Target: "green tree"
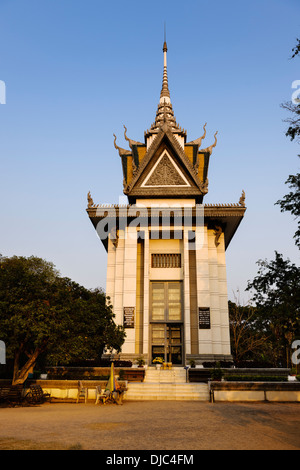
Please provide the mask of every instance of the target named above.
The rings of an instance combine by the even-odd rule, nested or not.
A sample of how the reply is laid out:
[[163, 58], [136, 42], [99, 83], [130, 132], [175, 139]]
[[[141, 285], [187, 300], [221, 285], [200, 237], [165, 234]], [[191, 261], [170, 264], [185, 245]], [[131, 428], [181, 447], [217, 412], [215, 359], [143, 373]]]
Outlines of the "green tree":
[[257, 309], [251, 305], [242, 306], [238, 301], [234, 302], [228, 301], [229, 310], [230, 332], [232, 353], [235, 364], [239, 365], [241, 361], [254, 360], [261, 362], [269, 358], [268, 350], [270, 345], [268, 333], [263, 331], [260, 327], [259, 318], [257, 314]]
[[[285, 183], [288, 185], [291, 191], [280, 200], [275, 203], [280, 206], [281, 212], [288, 211], [295, 216], [296, 220], [299, 219], [300, 213], [300, 173], [289, 176]], [[295, 139], [300, 143], [300, 103], [287, 102], [287, 103], [282, 104], [282, 107], [290, 112], [293, 116], [285, 120], [290, 124], [287, 130], [286, 134], [292, 141]], [[296, 245], [300, 248], [300, 220], [298, 220], [298, 227], [294, 236]], [[297, 45], [292, 49], [293, 53], [291, 58], [295, 58], [300, 53], [300, 40], [297, 38]]]
[[293, 58], [300, 53], [300, 41], [297, 37], [297, 42], [296, 46], [292, 49], [293, 55], [292, 53], [292, 58]]
[[291, 344], [294, 338], [300, 334], [300, 269], [288, 259], [284, 260], [281, 254], [275, 252], [275, 260], [270, 261], [264, 260], [258, 260], [259, 272], [252, 282], [248, 282], [247, 290], [252, 292], [252, 300], [256, 308], [260, 328], [266, 335], [270, 334], [272, 338], [273, 348], [278, 356], [278, 360], [290, 367], [290, 358]]
[[[237, 331], [232, 341], [236, 342], [239, 334], [244, 338], [245, 334], [251, 337], [246, 343], [253, 341], [253, 334], [260, 332], [259, 337], [265, 338], [265, 343], [261, 345], [263, 354], [269, 356], [271, 351], [273, 360], [279, 365], [285, 363], [289, 366], [292, 339], [300, 334], [300, 269], [288, 260], [284, 260], [282, 255], [276, 252], [274, 261], [258, 260], [259, 272], [252, 282], [248, 282], [247, 290], [253, 292], [252, 300], [255, 308], [255, 321], [250, 313], [239, 308], [231, 308], [231, 314], [235, 319], [234, 324]], [[280, 207], [282, 212], [287, 210], [298, 219], [300, 214], [300, 173], [294, 175], [290, 175], [286, 182], [291, 190], [283, 199], [276, 202]], [[300, 141], [300, 104], [289, 102], [281, 106], [292, 113], [292, 117], [286, 120], [290, 125], [286, 134], [292, 140]], [[296, 245], [300, 248], [300, 220], [294, 237]], [[298, 39], [291, 58], [295, 58], [300, 53], [300, 40]], [[238, 343], [243, 345], [242, 340]]]
[[298, 219], [298, 227], [294, 235], [296, 245], [300, 248], [300, 172], [295, 175], [290, 175], [286, 182], [291, 190], [288, 194], [284, 196], [282, 200], [277, 201], [276, 204], [280, 206], [281, 212], [288, 211]]
[[285, 119], [285, 122], [289, 123], [289, 126], [286, 132], [286, 136], [290, 138], [292, 142], [294, 140], [295, 140], [300, 143], [300, 104], [294, 103], [291, 101], [282, 104], [281, 107], [291, 113], [291, 115], [289, 118]]
[[61, 318], [60, 322], [61, 328], [58, 342], [56, 337], [50, 338], [47, 359], [50, 363], [55, 364], [61, 363], [66, 364], [72, 361], [83, 359], [99, 358], [105, 349], [114, 350], [119, 353], [125, 338], [125, 333], [123, 327], [116, 325], [113, 320], [114, 316], [112, 306], [108, 304], [105, 295], [100, 289], [88, 290], [66, 278], [62, 278], [62, 284], [56, 293], [57, 297], [55, 302], [59, 307]]
[[[281, 106], [292, 114], [292, 116], [284, 121], [290, 124], [286, 132], [286, 136], [290, 138], [293, 141], [295, 138], [298, 142], [300, 139], [300, 104], [298, 99], [298, 103], [292, 101], [284, 103]], [[293, 53], [290, 59], [294, 59], [299, 54], [300, 50], [300, 40], [297, 38], [297, 44], [292, 50]]]
[[41, 354], [48, 353], [50, 359], [67, 363], [75, 358], [92, 358], [101, 356], [104, 347], [120, 351], [125, 337], [124, 329], [116, 326], [113, 320], [114, 316], [111, 306], [107, 305], [105, 295], [99, 290], [91, 291], [79, 285], [67, 278], [62, 278], [52, 263], [36, 257], [27, 258], [15, 256], [11, 258], [0, 258], [0, 337], [6, 344], [7, 357], [14, 360], [13, 383], [21, 383], [25, 381], [29, 372], [36, 363]]

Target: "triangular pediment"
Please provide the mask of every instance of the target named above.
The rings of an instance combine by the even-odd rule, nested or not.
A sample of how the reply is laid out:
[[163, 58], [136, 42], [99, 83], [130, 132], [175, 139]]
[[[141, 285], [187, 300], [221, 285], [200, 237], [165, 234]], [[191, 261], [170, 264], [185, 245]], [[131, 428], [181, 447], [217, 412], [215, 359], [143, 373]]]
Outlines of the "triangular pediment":
[[167, 151], [168, 150], [164, 150], [151, 170], [145, 178], [141, 185], [141, 188], [155, 188], [162, 187], [160, 188], [179, 187], [191, 187], [191, 185], [177, 164]]
[[136, 171], [132, 179], [125, 192], [133, 202], [135, 197], [174, 197], [175, 195], [193, 197], [203, 196], [202, 183], [199, 179], [197, 172], [184, 152], [180, 144], [167, 125], [161, 128]]

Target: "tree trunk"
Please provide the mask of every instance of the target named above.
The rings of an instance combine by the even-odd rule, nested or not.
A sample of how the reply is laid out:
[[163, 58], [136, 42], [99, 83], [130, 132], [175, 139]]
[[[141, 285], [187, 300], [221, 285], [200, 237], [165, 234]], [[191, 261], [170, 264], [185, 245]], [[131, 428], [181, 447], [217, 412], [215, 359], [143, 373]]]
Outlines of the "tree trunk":
[[14, 385], [16, 382], [17, 384], [16, 380], [18, 376], [19, 370], [19, 362], [21, 351], [21, 349], [18, 349], [15, 353], [14, 360], [13, 377], [12, 384]]
[[12, 385], [15, 385], [24, 383], [28, 376], [30, 370], [35, 364], [38, 357], [43, 350], [44, 349], [38, 348], [36, 348], [36, 349], [32, 355], [30, 356], [28, 360], [23, 367], [19, 371], [19, 362], [21, 351], [19, 350], [16, 352], [14, 362], [14, 368]]

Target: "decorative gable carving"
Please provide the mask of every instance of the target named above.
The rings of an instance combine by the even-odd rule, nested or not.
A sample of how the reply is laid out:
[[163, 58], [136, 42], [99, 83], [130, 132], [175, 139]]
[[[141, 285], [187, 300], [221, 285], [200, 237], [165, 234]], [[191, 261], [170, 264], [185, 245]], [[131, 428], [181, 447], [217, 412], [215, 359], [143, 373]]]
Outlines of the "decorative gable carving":
[[146, 188], [157, 187], [189, 187], [191, 186], [186, 178], [174, 161], [166, 151], [164, 151], [144, 181], [140, 186]]
[[176, 196], [183, 197], [198, 197], [202, 198], [207, 192], [206, 183], [199, 179], [192, 164], [166, 122], [160, 129], [139, 165], [137, 172], [133, 176], [130, 182], [124, 189], [124, 193], [128, 195], [130, 203], [133, 203], [136, 197], [172, 197]]

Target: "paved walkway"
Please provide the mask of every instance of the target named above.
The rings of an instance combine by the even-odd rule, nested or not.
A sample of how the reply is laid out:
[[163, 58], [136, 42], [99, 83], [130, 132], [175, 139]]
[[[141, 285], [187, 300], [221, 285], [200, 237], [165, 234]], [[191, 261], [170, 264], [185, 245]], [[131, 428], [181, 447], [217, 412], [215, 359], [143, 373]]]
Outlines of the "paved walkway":
[[40, 406], [30, 407], [0, 408], [0, 450], [8, 449], [57, 450], [61, 449], [104, 450], [202, 450], [231, 449], [300, 450], [300, 404], [284, 403], [238, 403], [174, 402], [151, 401], [153, 402], [124, 402], [123, 406], [66, 403], [47, 403]]

